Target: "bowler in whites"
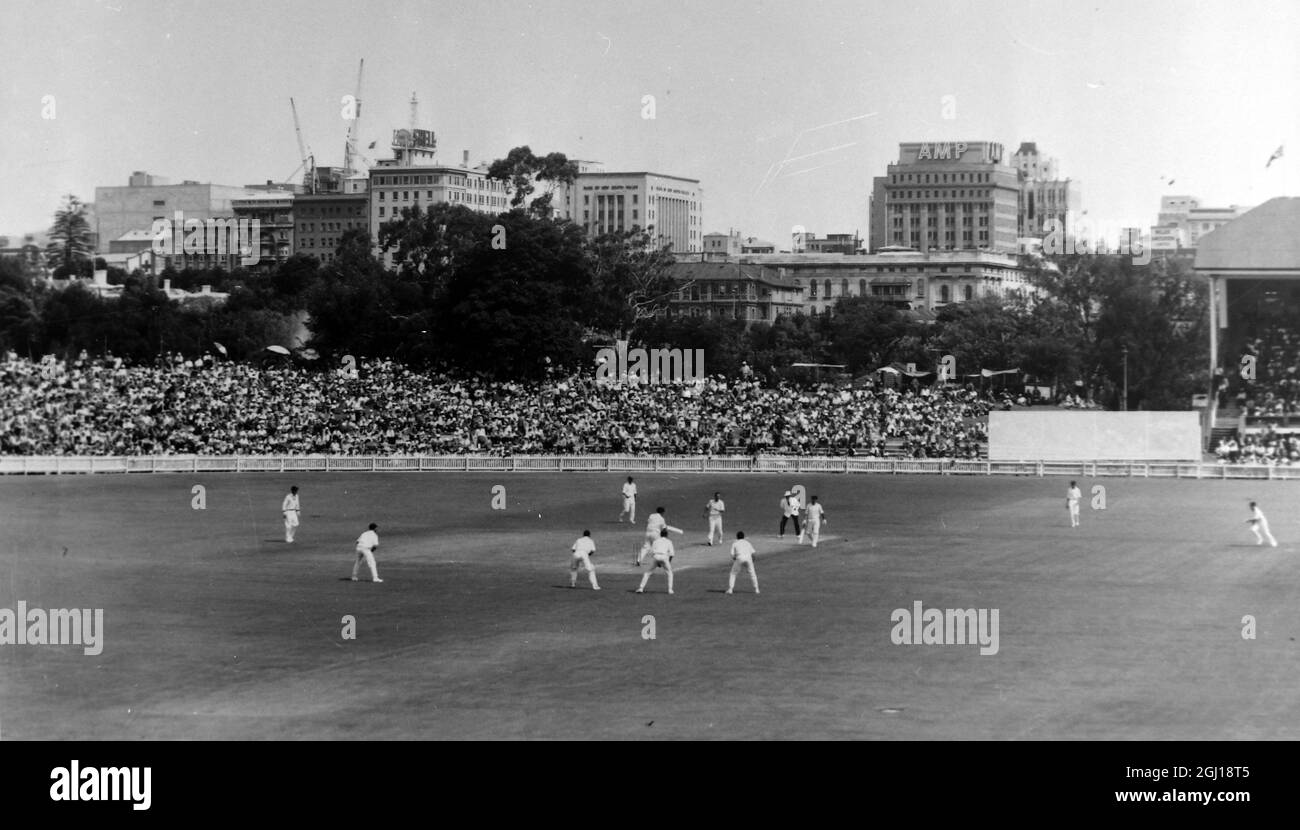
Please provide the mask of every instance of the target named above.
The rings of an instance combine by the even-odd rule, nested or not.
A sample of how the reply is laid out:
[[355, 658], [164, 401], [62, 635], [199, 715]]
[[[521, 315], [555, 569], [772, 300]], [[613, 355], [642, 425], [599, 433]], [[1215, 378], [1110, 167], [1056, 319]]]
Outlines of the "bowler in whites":
[[621, 524], [624, 515], [628, 515], [628, 519], [629, 523], [635, 523], [636, 501], [637, 487], [632, 476], [628, 476], [626, 483], [622, 486], [623, 506], [619, 516], [619, 521]]
[[586, 569], [591, 586], [593, 590], [600, 590], [593, 565], [590, 560], [590, 556], [595, 553], [595, 545], [589, 530], [584, 530], [571, 549], [572, 553], [570, 565], [570, 588], [575, 588], [580, 567]]
[[300, 522], [300, 505], [297, 486], [292, 486], [282, 501], [282, 512], [284, 520], [285, 538], [285, 543], [293, 543], [296, 530]]
[[1079, 520], [1079, 513], [1080, 509], [1079, 505], [1082, 494], [1075, 481], [1071, 481], [1067, 493], [1067, 505], [1071, 523], [1071, 527], [1078, 527], [1080, 523]]
[[351, 581], [358, 581], [359, 570], [363, 560], [368, 566], [374, 583], [380, 583], [384, 581], [378, 577], [374, 553], [379, 545], [379, 539], [377, 534], [378, 524], [370, 523], [367, 531], [363, 532], [356, 540], [356, 552], [357, 556], [354, 564]]
[[[812, 548], [816, 548], [819, 540], [821, 526], [826, 520], [824, 507], [818, 502], [818, 496], [812, 495], [806, 510], [806, 529], [810, 535]], [[802, 535], [800, 541], [802, 542]]]
[[745, 539], [744, 531], [737, 531], [736, 539], [731, 548], [731, 556], [732, 562], [726, 594], [733, 594], [737, 575], [743, 569], [748, 570], [753, 586], [755, 595], [760, 593], [758, 581], [753, 561], [755, 550], [750, 542]]
[[1266, 538], [1272, 547], [1277, 547], [1278, 543], [1270, 531], [1267, 518], [1255, 502], [1251, 501], [1249, 507], [1252, 516], [1247, 521], [1257, 540], [1257, 545], [1262, 545]]
[[726, 509], [725, 504], [722, 499], [719, 492], [715, 492], [712, 499], [706, 503], [704, 513], [709, 522], [707, 545], [712, 546], [715, 528], [720, 546], [724, 540], [722, 522], [722, 515]]

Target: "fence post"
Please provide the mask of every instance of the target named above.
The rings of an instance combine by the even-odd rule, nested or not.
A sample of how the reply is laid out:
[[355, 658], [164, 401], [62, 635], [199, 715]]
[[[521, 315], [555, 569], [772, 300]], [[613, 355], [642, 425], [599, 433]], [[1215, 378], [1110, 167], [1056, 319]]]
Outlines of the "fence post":
[[1043, 463], [1040, 459], [1037, 463], [1037, 473], [1038, 477], [1043, 477], [1044, 471]]

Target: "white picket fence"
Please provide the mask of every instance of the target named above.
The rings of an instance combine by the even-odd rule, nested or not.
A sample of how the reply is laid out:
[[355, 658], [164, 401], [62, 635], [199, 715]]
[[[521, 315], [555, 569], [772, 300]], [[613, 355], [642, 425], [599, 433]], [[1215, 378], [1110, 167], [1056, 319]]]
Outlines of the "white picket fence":
[[382, 456], [291, 455], [283, 456], [0, 456], [0, 474], [182, 473], [261, 472], [283, 473], [320, 472], [601, 472], [638, 473], [663, 472], [702, 473], [844, 473], [1111, 477], [1300, 480], [1300, 467], [1276, 467], [1248, 464], [1225, 465], [1196, 462], [1062, 461], [1011, 462], [978, 460], [966, 461], [809, 456], [638, 456], [616, 455], [510, 456], [454, 455]]

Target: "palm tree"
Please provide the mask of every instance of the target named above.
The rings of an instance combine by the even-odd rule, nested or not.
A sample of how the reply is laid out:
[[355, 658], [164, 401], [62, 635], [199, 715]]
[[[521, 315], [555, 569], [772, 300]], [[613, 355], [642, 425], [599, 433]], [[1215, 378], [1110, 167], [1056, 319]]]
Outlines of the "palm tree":
[[50, 266], [57, 270], [65, 266], [76, 275], [78, 260], [92, 261], [93, 249], [91, 243], [91, 230], [86, 215], [86, 206], [74, 195], [70, 194], [65, 197], [63, 206], [55, 213], [54, 222], [49, 231], [49, 242], [47, 248], [47, 258]]

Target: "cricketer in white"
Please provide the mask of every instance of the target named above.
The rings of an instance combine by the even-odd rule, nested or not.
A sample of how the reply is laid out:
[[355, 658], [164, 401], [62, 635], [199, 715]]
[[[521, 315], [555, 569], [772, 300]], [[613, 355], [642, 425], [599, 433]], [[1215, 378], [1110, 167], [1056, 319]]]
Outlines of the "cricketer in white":
[[0, 608], [0, 645], [84, 645], [84, 655], [97, 656], [103, 651], [103, 609], [28, 609], [26, 601], [19, 601], [16, 609]]

